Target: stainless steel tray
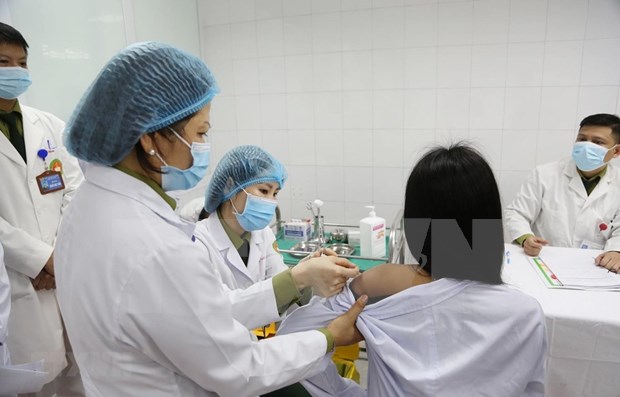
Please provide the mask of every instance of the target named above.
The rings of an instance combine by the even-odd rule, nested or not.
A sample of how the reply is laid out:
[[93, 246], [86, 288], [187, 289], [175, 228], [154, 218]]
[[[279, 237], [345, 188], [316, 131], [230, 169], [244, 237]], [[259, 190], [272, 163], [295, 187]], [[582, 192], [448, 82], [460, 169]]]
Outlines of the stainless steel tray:
[[325, 247], [331, 249], [336, 252], [337, 255], [342, 256], [348, 256], [352, 254], [355, 250], [355, 248], [351, 245], [343, 243], [337, 243], [333, 244], [329, 244]]
[[318, 250], [320, 246], [315, 242], [303, 241], [296, 244], [288, 250], [286, 250], [290, 255], [299, 258], [305, 257], [309, 254]]

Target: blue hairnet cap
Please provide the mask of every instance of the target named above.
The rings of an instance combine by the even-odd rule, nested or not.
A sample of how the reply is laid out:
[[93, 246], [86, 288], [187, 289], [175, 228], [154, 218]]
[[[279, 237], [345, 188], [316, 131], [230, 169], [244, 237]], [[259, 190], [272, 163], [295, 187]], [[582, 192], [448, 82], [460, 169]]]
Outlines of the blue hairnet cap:
[[280, 161], [259, 147], [251, 145], [243, 145], [232, 149], [224, 155], [215, 168], [205, 195], [205, 210], [210, 213], [214, 213], [221, 203], [229, 199], [246, 187], [259, 183], [276, 182], [281, 189], [287, 177], [286, 170]]
[[118, 163], [128, 154], [143, 134], [156, 131], [172, 124], [196, 112], [208, 104], [219, 90], [214, 77], [204, 62], [195, 56], [181, 50], [165, 44], [154, 42], [145, 42], [131, 45], [120, 52], [109, 61], [86, 91], [74, 111], [66, 127], [65, 144], [70, 153], [83, 160], [106, 165], [112, 165]]

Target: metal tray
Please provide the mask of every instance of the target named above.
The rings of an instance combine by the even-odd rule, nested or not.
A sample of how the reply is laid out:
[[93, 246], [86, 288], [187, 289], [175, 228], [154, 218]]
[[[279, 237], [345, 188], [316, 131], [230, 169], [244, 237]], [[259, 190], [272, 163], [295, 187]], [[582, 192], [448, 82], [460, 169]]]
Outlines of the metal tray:
[[354, 253], [355, 248], [351, 245], [343, 243], [338, 243], [334, 244], [328, 244], [326, 247], [335, 251], [337, 255], [341, 256], [346, 255], [350, 255]]
[[[313, 252], [318, 251], [319, 247], [318, 243], [306, 241], [302, 241], [294, 245], [288, 252], [290, 255], [298, 258], [302, 258]], [[294, 250], [296, 252], [290, 252]]]

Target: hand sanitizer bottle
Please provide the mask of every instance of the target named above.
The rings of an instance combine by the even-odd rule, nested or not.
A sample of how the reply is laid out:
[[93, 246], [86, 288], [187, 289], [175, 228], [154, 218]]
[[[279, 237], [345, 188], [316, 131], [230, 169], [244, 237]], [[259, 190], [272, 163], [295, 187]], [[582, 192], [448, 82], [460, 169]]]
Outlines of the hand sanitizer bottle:
[[386, 245], [385, 241], [386, 237], [386, 224], [385, 219], [377, 216], [373, 206], [365, 206], [370, 209], [369, 216], [360, 220], [360, 246], [361, 256], [364, 256], [376, 258], [381, 258], [386, 256]]

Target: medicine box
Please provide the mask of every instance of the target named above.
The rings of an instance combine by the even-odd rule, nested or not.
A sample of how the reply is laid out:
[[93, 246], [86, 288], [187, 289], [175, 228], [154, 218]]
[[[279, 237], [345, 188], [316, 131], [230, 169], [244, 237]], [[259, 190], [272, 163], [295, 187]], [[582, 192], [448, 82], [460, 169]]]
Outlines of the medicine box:
[[311, 224], [309, 220], [303, 220], [293, 219], [293, 220], [284, 224], [284, 239], [286, 240], [305, 241], [309, 240], [312, 232], [312, 228]]

